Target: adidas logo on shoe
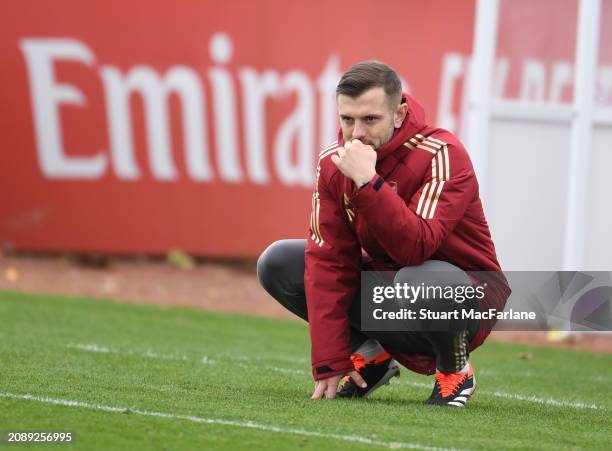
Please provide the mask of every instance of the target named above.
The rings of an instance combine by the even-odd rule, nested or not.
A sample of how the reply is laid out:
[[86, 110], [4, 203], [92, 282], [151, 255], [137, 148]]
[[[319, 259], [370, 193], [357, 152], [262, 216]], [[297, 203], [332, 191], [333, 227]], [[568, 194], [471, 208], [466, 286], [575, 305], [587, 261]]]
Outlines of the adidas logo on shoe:
[[473, 369], [468, 361], [468, 368], [466, 373], [457, 373], [445, 374], [437, 371], [435, 376], [436, 380], [433, 390], [429, 398], [424, 403], [431, 405], [453, 407], [465, 407], [466, 403], [474, 393], [476, 388], [476, 381]]

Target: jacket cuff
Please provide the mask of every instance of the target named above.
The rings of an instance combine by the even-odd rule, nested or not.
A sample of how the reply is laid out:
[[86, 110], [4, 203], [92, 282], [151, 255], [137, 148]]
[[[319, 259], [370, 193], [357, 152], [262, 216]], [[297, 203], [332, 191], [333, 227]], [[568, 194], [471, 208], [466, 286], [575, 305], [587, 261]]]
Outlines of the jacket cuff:
[[315, 364], [312, 364], [312, 372], [314, 380], [319, 380], [339, 375], [343, 375], [355, 369], [349, 356], [345, 358], [336, 360], [319, 362]]
[[358, 209], [364, 209], [376, 203], [382, 193], [390, 188], [384, 181], [384, 179], [377, 174], [367, 185], [360, 189], [356, 190], [354, 194], [350, 198], [351, 205]]

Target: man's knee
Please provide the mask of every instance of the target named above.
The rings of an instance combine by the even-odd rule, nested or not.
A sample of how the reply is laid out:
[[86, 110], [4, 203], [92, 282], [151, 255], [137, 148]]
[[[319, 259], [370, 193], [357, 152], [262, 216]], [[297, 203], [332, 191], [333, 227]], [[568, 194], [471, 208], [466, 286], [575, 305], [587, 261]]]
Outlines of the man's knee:
[[257, 263], [257, 275], [260, 283], [265, 289], [269, 285], [270, 281], [274, 279], [274, 274], [277, 273], [282, 266], [282, 260], [283, 254], [282, 250], [283, 244], [283, 240], [272, 243], [266, 248], [259, 257]]
[[462, 309], [471, 309], [474, 305], [473, 300], [465, 295], [466, 288], [473, 285], [470, 278], [462, 269], [450, 263], [436, 260], [429, 260], [418, 266], [406, 267], [397, 272], [394, 278], [394, 284], [407, 285], [415, 287], [419, 294], [416, 299], [404, 300], [399, 303], [404, 307], [418, 311], [425, 309], [432, 313], [432, 318], [442, 318], [431, 322], [429, 318], [419, 322], [424, 331], [430, 332], [435, 331], [448, 332], [468, 329], [472, 331], [474, 324], [466, 319], [462, 313]]
[[[302, 276], [303, 274], [305, 240], [280, 240], [269, 245], [259, 257], [257, 263], [257, 274], [260, 284], [267, 289], [273, 281], [286, 277], [290, 271], [295, 271], [296, 267], [301, 267]], [[297, 268], [299, 272], [301, 268]]]
[[429, 260], [420, 265], [405, 267], [399, 270], [394, 277], [394, 284], [424, 285], [427, 286], [443, 286], [470, 285], [471, 281], [464, 271], [458, 267], [450, 263], [437, 260]]
[[307, 310], [304, 289], [304, 252], [307, 240], [282, 240], [272, 243], [260, 256], [257, 263], [257, 272], [260, 283], [265, 290], [284, 307], [301, 318], [307, 321]]

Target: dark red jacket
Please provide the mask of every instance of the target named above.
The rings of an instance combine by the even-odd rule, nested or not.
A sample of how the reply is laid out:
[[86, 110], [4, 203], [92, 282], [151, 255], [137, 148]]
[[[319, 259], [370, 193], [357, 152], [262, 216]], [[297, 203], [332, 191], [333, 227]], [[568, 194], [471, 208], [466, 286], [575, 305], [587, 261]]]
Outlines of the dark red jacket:
[[[370, 268], [392, 270], [420, 264], [429, 259], [448, 261], [464, 270], [501, 271], [479, 196], [478, 185], [469, 156], [459, 140], [448, 131], [425, 125], [423, 108], [410, 95], [404, 95], [408, 108], [408, 116], [389, 142], [377, 151], [376, 176], [366, 187], [359, 189], [335, 167], [330, 157], [343, 145], [341, 132], [337, 142], [329, 146], [320, 153], [313, 196], [309, 238], [305, 254], [305, 286], [310, 328], [312, 369], [315, 380], [345, 373], [353, 369], [350, 358], [348, 310], [351, 303], [359, 301], [360, 272], [365, 260]], [[435, 362], [432, 356], [403, 354], [387, 349], [401, 363], [417, 372], [431, 375], [435, 370]], [[499, 296], [489, 296], [487, 307], [503, 308], [507, 294], [500, 292]], [[489, 332], [483, 329], [471, 340], [470, 349], [475, 348], [483, 342]], [[380, 175], [386, 181], [376, 191], [374, 183]]]

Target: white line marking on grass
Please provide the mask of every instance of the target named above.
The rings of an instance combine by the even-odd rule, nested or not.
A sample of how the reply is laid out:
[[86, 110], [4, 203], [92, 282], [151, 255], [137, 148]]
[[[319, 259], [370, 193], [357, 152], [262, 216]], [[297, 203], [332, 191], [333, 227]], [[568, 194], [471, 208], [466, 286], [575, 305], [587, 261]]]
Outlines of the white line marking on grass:
[[[485, 395], [558, 407], [580, 409], [605, 410], [606, 408], [602, 406], [580, 402], [574, 402], [562, 400], [558, 400], [550, 397], [546, 398], [527, 395], [516, 394], [500, 391], [487, 391], [479, 390], [478, 393]], [[259, 369], [279, 372], [285, 374], [293, 374], [306, 376], [310, 374], [309, 371], [265, 365], [258, 363], [263, 360], [261, 357], [239, 355], [221, 354], [215, 357], [205, 356], [201, 359], [201, 363], [206, 364], [218, 364], [220, 358], [230, 360], [239, 361], [232, 364], [238, 367], [252, 370], [254, 366]], [[118, 351], [105, 347], [94, 344], [70, 344], [66, 347], [92, 352], [111, 353], [119, 353]], [[149, 358], [159, 358], [175, 360], [188, 360], [186, 356], [178, 356], [157, 354], [149, 350], [147, 353], [139, 354], [129, 351], [124, 354], [130, 355], [136, 355]], [[413, 381], [403, 381], [404, 384], [419, 387], [431, 389], [431, 384]], [[253, 365], [238, 362], [258, 362]]]
[[[510, 373], [488, 368], [479, 368], [477, 374], [485, 376], [502, 377], [506, 378], [509, 376], [516, 378], [534, 378], [539, 379], [550, 378], [550, 375], [535, 372], [532, 370], [518, 371], [512, 370]], [[589, 380], [587, 381], [607, 383], [612, 382], [612, 377], [600, 376], [588, 376], [586, 377], [581, 375], [579, 376], [582, 381]]]
[[49, 404], [81, 408], [112, 413], [127, 413], [145, 416], [188, 421], [196, 423], [255, 429], [270, 432], [290, 434], [339, 440], [349, 442], [355, 442], [369, 445], [386, 447], [392, 449], [415, 449], [431, 451], [444, 451], [450, 449], [427, 446], [415, 443], [382, 441], [369, 438], [365, 436], [336, 434], [305, 430], [301, 429], [286, 428], [249, 421], [239, 421], [209, 418], [143, 410], [121, 407], [101, 405], [69, 400], [56, 399], [28, 394], [16, 394], [0, 392], [0, 397], [33, 401]]
[[206, 364], [217, 364], [218, 362], [218, 360], [207, 356], [203, 356], [201, 360], [201, 363]]
[[612, 381], [612, 377], [599, 376], [595, 376], [593, 377], [589, 377], [588, 380], [596, 382], [603, 382], [608, 383]]
[[143, 353], [138, 353], [131, 351], [123, 352], [123, 353], [117, 350], [93, 344], [73, 344], [71, 343], [65, 346], [72, 349], [78, 349], [91, 352], [104, 353], [119, 354], [134, 355], [146, 358], [166, 360], [178, 360], [187, 361], [188, 359], [185, 355], [165, 354], [160, 354], [155, 352], [150, 349]]
[[248, 362], [253, 361], [272, 360], [276, 360], [289, 363], [300, 364], [309, 364], [309, 360], [303, 358], [293, 357], [281, 355], [276, 355], [270, 358], [266, 358], [261, 356], [254, 356], [238, 355], [225, 353], [223, 354], [219, 354], [219, 357], [231, 359], [235, 360], [239, 360]]
[[[304, 370], [293, 369], [276, 367], [267, 365], [257, 365], [256, 368], [261, 369], [269, 370], [287, 374], [293, 374], [306, 375], [311, 374]], [[238, 363], [233, 364], [241, 368], [249, 369], [253, 370], [253, 365], [250, 365]]]
[[[566, 408], [601, 410], [605, 410], [605, 406], [599, 406], [594, 404], [590, 404], [579, 402], [573, 402], [561, 400], [557, 400], [553, 398], [543, 398], [534, 396], [522, 395], [498, 391], [489, 391], [477, 390], [477, 393], [490, 396], [529, 402]], [[431, 388], [432, 384], [410, 381], [403, 381], [404, 384], [418, 387]]]
[[[183, 355], [166, 355], [156, 353], [149, 349], [144, 353], [137, 353], [132, 351], [122, 352], [109, 348], [93, 344], [68, 344], [67, 347], [71, 349], [77, 349], [90, 352], [102, 353], [123, 354], [133, 356], [138, 356], [148, 358], [168, 360], [177, 360], [188, 361], [187, 357]], [[216, 357], [202, 356], [201, 363], [209, 365], [214, 365], [219, 363], [219, 356], [225, 359], [239, 361], [232, 364], [241, 368], [252, 369], [254, 365], [249, 365], [245, 363], [237, 363], [240, 362], [249, 362], [254, 361], [259, 362], [263, 359], [240, 355], [234, 356], [227, 354], [222, 354]], [[262, 365], [258, 363], [257, 368], [288, 374], [308, 375], [310, 373], [304, 370], [285, 368], [267, 365]]]
[[116, 351], [110, 349], [110, 348], [99, 346], [95, 344], [73, 344], [71, 343], [66, 345], [67, 348], [84, 350], [86, 351], [102, 353], [116, 353]]
[[542, 398], [534, 396], [530, 396], [507, 393], [505, 392], [496, 391], [494, 392], [484, 392], [487, 394], [499, 397], [524, 401], [555, 406], [561, 407], [581, 409], [589, 409], [598, 410], [605, 409], [605, 407], [592, 404], [588, 404], [580, 402], [573, 402], [558, 400], [551, 398]]
[[150, 349], [145, 352], [146, 353], [141, 354], [143, 357], [156, 359], [169, 360], [181, 360], [185, 361], [189, 359], [184, 355], [174, 355], [172, 354], [168, 355], [155, 353]]

